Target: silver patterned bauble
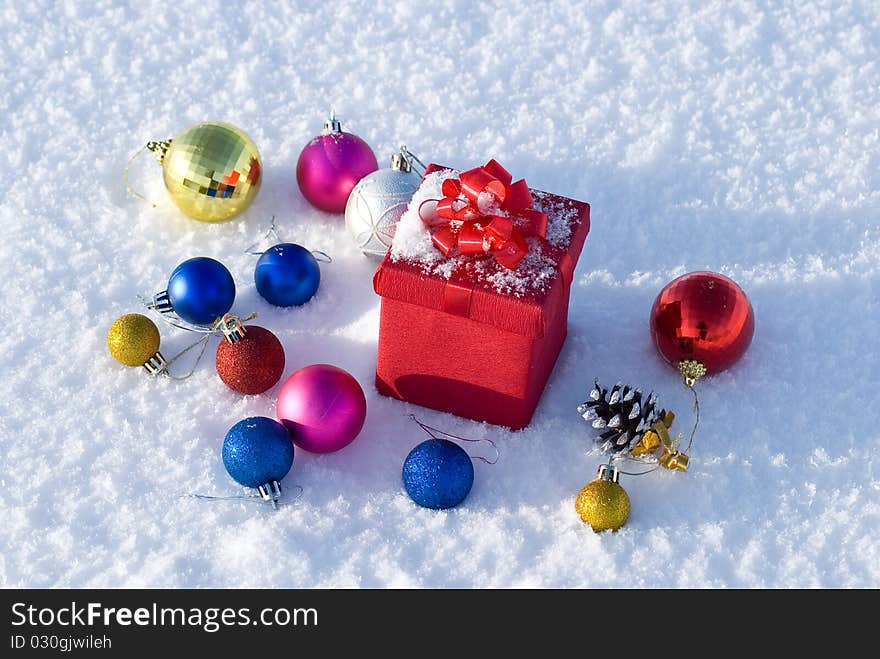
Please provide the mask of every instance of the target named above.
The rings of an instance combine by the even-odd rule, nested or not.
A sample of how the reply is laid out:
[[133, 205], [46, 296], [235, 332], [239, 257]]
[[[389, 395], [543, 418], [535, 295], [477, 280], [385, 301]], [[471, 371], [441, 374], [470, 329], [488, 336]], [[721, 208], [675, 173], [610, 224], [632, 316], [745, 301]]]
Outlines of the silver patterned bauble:
[[421, 176], [413, 170], [411, 154], [402, 148], [401, 153], [393, 154], [391, 167], [373, 172], [359, 181], [352, 191], [348, 199], [345, 211], [345, 221], [347, 229], [363, 252], [369, 255], [384, 256], [392, 242], [397, 223], [420, 184]]

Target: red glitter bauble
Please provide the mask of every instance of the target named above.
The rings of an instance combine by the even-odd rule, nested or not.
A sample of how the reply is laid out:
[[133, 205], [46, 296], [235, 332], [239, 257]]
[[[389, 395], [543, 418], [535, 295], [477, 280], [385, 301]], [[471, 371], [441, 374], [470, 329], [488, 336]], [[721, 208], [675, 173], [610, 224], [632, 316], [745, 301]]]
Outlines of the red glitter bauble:
[[235, 343], [224, 340], [219, 344], [216, 354], [216, 368], [221, 379], [230, 389], [243, 394], [258, 394], [266, 391], [278, 382], [283, 372], [285, 364], [284, 350], [280, 342], [272, 332], [259, 326], [247, 325], [245, 337]]
[[720, 274], [709, 272], [694, 272], [679, 277], [664, 287], [654, 302], [650, 318], [651, 333], [657, 349], [666, 360], [675, 365], [684, 360], [700, 361], [711, 375], [729, 367], [743, 355], [750, 344], [754, 333], [754, 314], [751, 304], [743, 291], [734, 281]]

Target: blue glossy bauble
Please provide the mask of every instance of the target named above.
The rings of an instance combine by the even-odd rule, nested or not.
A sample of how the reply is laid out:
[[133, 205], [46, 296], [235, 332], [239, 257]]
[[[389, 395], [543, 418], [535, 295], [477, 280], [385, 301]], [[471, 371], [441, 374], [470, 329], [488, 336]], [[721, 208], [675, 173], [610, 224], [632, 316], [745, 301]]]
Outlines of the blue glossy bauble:
[[416, 446], [408, 455], [403, 465], [402, 476], [404, 486], [411, 499], [423, 507], [434, 509], [443, 509], [455, 507], [466, 498], [472, 487], [474, 476], [473, 464], [469, 455], [458, 445], [446, 439], [430, 439]]
[[279, 481], [289, 472], [294, 460], [294, 446], [288, 433], [284, 426], [275, 420], [264, 417], [250, 417], [235, 424], [227, 433], [223, 444], [222, 455], [224, 466], [231, 477], [243, 486], [255, 488], [272, 481]]
[[183, 262], [172, 272], [167, 288], [169, 299], [175, 313], [185, 321], [199, 325], [208, 325], [212, 324], [231, 309], [235, 299], [235, 284], [229, 271], [222, 263], [207, 257], [196, 257]]
[[317, 291], [320, 280], [320, 269], [318, 263], [310, 251], [299, 245], [291, 243], [283, 243], [274, 246], [261, 255], [256, 265], [254, 274], [256, 287], [261, 296], [273, 305], [281, 307], [299, 306], [307, 302]]

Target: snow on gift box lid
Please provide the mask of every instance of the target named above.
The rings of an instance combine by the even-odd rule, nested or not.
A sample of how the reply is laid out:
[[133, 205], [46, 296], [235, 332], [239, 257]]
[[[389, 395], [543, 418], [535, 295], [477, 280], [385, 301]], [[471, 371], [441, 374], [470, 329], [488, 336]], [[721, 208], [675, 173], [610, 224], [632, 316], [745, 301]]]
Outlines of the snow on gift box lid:
[[392, 246], [374, 275], [374, 289], [380, 296], [458, 315], [514, 333], [535, 338], [543, 337], [546, 325], [558, 312], [558, 304], [550, 302], [567, 296], [571, 277], [590, 227], [589, 207], [587, 203], [531, 189], [535, 209], [544, 212], [548, 218], [545, 240], [527, 237], [528, 253], [514, 269], [508, 269], [489, 254], [471, 255], [452, 254], [448, 259], [433, 244], [431, 231], [418, 212], [424, 203], [444, 197], [441, 188], [445, 180], [459, 177], [459, 171], [432, 164], [426, 170], [424, 179], [398, 224]]

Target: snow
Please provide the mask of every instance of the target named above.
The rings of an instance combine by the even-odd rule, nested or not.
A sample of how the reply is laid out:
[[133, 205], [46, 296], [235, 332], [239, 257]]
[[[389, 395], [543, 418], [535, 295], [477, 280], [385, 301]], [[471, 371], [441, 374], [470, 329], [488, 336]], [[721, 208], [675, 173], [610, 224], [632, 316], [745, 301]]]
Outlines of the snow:
[[441, 189], [444, 180], [458, 177], [459, 171], [452, 169], [442, 169], [425, 176], [400, 219], [392, 242], [391, 257], [394, 261], [401, 260], [421, 264], [427, 273], [435, 272], [448, 280], [457, 265], [457, 259], [448, 259], [433, 245], [430, 230], [422, 220], [422, 216], [430, 217], [436, 202], [443, 197]]
[[[2, 175], [0, 270], [7, 323], [0, 337], [5, 393], [0, 399], [0, 586], [578, 586], [877, 587], [880, 582], [880, 432], [873, 411], [880, 379], [880, 7], [861, 2], [644, 2], [373, 3], [217, 3], [15, 2], [0, 8]], [[592, 228], [572, 286], [569, 337], [531, 427], [516, 433], [382, 398], [371, 388], [380, 309], [370, 281], [376, 262], [359, 255], [341, 219], [310, 208], [295, 187], [295, 159], [331, 107], [374, 147], [381, 163], [403, 142], [424, 159], [466, 169], [493, 157], [532, 187], [591, 202]], [[302, 485], [302, 499], [276, 512], [253, 504], [182, 499], [180, 493], [239, 493], [222, 468], [219, 447], [227, 428], [248, 415], [273, 413], [273, 394], [244, 398], [223, 387], [207, 354], [192, 378], [180, 384], [120, 366], [106, 353], [105, 332], [116, 316], [140, 310], [136, 294], [160, 291], [175, 264], [198, 254], [219, 258], [233, 271], [239, 291], [235, 309], [276, 332], [287, 350], [286, 375], [311, 362], [332, 362], [354, 373], [367, 390], [369, 414], [362, 436], [342, 453], [319, 456], [299, 451], [285, 486]], [[662, 473], [622, 480], [634, 504], [630, 521], [619, 533], [596, 535], [576, 518], [572, 500], [601, 460], [576, 409], [595, 377], [651, 388], [687, 424], [690, 396], [651, 348], [646, 318], [656, 292], [675, 275], [705, 267], [732, 276], [750, 295], [756, 314], [756, 340], [735, 368], [701, 382], [702, 424], [688, 474]], [[128, 196], [121, 181], [126, 159], [147, 140], [170, 138], [192, 122], [227, 120], [248, 131], [263, 154], [265, 178], [258, 199], [242, 218], [218, 226], [181, 217], [165, 195], [158, 166], [145, 156], [132, 169], [133, 180], [158, 209]], [[444, 513], [419, 509], [403, 494], [399, 472], [406, 453], [424, 438], [407, 414], [452, 433], [497, 441], [502, 457], [494, 467], [477, 462], [475, 488], [461, 507]], [[252, 283], [253, 257], [243, 250], [262, 234], [275, 214], [282, 238], [332, 253], [315, 300], [299, 310], [275, 310], [259, 298]], [[162, 325], [163, 351], [172, 355], [192, 337]]]

